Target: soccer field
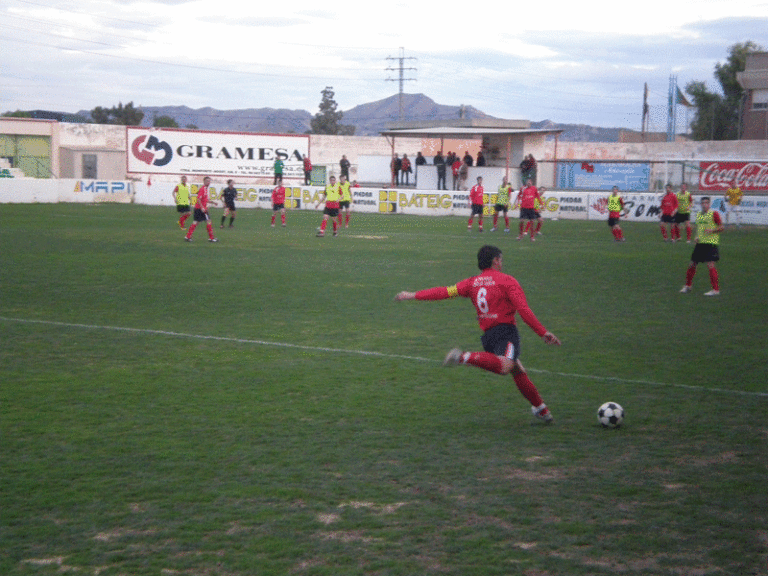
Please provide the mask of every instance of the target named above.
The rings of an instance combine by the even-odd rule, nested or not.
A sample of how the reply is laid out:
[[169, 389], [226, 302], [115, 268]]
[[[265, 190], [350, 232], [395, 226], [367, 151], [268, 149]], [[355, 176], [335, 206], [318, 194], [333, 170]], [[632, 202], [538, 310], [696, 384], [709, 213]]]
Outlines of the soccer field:
[[[731, 574], [768, 575], [768, 313], [766, 309], [768, 229], [729, 229], [721, 236], [720, 297], [710, 298], [707, 268], [700, 265], [691, 294], [680, 294], [692, 246], [663, 243], [656, 224], [622, 223], [628, 242], [615, 243], [605, 222], [546, 221], [537, 242], [515, 241], [515, 234], [466, 232], [466, 219], [352, 214], [351, 227], [337, 237], [315, 238], [320, 212], [287, 212], [288, 228], [269, 228], [270, 211], [240, 210], [235, 229], [218, 229], [221, 208], [212, 210], [219, 244], [208, 243], [204, 227], [197, 227], [192, 244], [184, 242], [174, 209], [128, 205], [4, 205], [0, 238], [0, 574], [185, 575], [456, 575]], [[556, 419], [550, 427], [532, 420], [530, 409], [511, 379], [468, 367], [443, 368], [440, 363], [449, 348], [481, 349], [474, 309], [469, 301], [393, 302], [396, 292], [450, 284], [476, 273], [476, 250], [487, 242], [504, 250], [504, 271], [518, 278], [538, 319], [562, 340], [562, 347], [546, 346], [521, 320], [522, 360]], [[598, 406], [608, 400], [623, 404], [627, 418], [619, 430], [602, 429], [595, 418]]]

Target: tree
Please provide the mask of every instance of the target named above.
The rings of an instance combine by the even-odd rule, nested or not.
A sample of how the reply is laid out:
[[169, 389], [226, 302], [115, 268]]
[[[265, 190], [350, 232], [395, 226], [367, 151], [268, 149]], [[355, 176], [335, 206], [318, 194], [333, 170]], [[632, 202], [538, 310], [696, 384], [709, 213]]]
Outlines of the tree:
[[311, 127], [311, 133], [316, 134], [343, 135], [353, 135], [355, 131], [355, 126], [349, 125], [341, 125], [340, 123], [343, 116], [343, 112], [337, 110], [337, 104], [334, 99], [334, 92], [332, 87], [327, 87], [321, 91], [322, 99], [319, 108], [320, 111], [313, 117], [310, 123]]
[[169, 116], [165, 115], [161, 115], [154, 118], [153, 125], [155, 127], [174, 128], [178, 128], [179, 126], [175, 119]]
[[729, 54], [726, 63], [716, 63], [714, 75], [720, 86], [722, 94], [710, 91], [704, 81], [692, 81], [687, 84], [685, 90], [692, 98], [696, 111], [692, 126], [693, 140], [736, 140], [740, 134], [740, 115], [744, 94], [744, 90], [738, 82], [736, 74], [745, 70], [747, 54], [763, 50], [760, 46], [751, 41], [741, 43], [736, 43], [729, 48]]
[[29, 118], [33, 117], [32, 116], [30, 112], [18, 110], [14, 112], [7, 111], [1, 115], [4, 117], [28, 118]]
[[120, 102], [117, 107], [113, 107], [109, 109], [101, 107], [97, 107], [91, 111], [91, 116], [96, 124], [104, 124], [125, 125], [130, 126], [139, 125], [145, 114], [138, 108], [134, 108], [133, 102], [129, 102], [125, 106]]

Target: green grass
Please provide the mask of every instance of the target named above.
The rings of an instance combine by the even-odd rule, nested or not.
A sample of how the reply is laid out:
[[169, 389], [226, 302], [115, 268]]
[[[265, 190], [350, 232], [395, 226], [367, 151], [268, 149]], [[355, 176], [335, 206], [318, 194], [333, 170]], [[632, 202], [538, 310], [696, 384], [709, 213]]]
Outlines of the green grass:
[[[288, 229], [268, 227], [270, 212], [241, 210], [236, 229], [216, 230], [221, 242], [210, 245], [202, 227], [191, 245], [182, 241], [173, 210], [142, 206], [3, 205], [0, 235], [0, 575], [76, 573], [107, 575], [391, 575], [768, 574], [768, 370], [766, 366], [768, 230], [730, 230], [721, 238], [721, 298], [704, 298], [709, 282], [705, 267], [699, 270], [692, 295], [679, 294], [691, 249], [687, 244], [663, 244], [655, 224], [624, 224], [627, 243], [615, 244], [604, 222], [547, 221], [536, 245], [504, 234], [467, 234], [465, 219], [359, 215], [339, 238], [314, 238], [319, 213], [288, 213]], [[393, 303], [397, 291], [450, 284], [475, 273], [475, 255], [481, 243], [493, 241], [504, 250], [505, 270], [519, 279], [538, 318], [564, 342], [561, 348], [546, 346], [523, 324], [523, 361], [555, 416], [555, 426], [532, 425], [530, 410], [510, 379], [470, 368], [442, 369], [439, 364], [449, 347], [479, 348], [479, 331], [469, 301]], [[628, 412], [624, 427], [613, 432], [598, 427], [595, 412], [607, 399], [621, 403]]]

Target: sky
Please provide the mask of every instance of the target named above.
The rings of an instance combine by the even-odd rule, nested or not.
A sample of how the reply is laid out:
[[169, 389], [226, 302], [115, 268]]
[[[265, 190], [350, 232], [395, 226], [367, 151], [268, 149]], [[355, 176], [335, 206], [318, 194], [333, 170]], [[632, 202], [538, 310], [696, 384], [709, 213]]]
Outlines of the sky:
[[750, 40], [768, 49], [768, 0], [607, 2], [594, 0], [486, 3], [444, 2], [322, 2], [303, 0], [265, 3], [236, 0], [3, 0], [0, 10], [0, 112], [38, 109], [72, 112], [133, 102], [135, 106], [182, 105], [223, 110], [266, 107], [317, 112], [323, 88], [332, 86], [340, 111], [397, 94], [401, 55], [404, 59], [404, 93], [423, 93], [441, 105], [469, 105], [495, 117], [640, 129], [644, 83], [648, 83], [652, 130], [666, 131], [666, 101], [671, 74], [682, 90], [689, 81], [704, 81], [713, 90], [720, 89], [713, 75], [715, 63], [726, 61], [730, 45]]

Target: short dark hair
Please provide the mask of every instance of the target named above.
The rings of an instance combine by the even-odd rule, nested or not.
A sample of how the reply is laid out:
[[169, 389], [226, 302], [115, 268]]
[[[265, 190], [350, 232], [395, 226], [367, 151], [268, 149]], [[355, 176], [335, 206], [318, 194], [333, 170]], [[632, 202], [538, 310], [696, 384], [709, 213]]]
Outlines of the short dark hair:
[[501, 255], [502, 251], [497, 247], [489, 245], [485, 245], [480, 248], [477, 255], [478, 261], [478, 268], [482, 271], [491, 267], [494, 259]]
[[700, 201], [707, 200], [707, 201], [711, 201], [709, 196], [704, 196], [700, 198]]

